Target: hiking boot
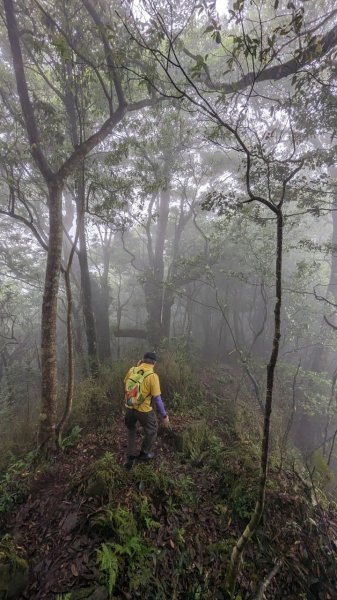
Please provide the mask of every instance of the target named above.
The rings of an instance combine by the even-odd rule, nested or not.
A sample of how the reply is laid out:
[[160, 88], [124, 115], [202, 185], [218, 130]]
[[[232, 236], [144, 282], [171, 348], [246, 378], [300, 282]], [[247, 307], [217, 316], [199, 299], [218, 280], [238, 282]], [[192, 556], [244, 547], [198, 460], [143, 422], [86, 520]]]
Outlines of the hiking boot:
[[155, 456], [154, 452], [150, 452], [146, 453], [142, 451], [141, 451], [138, 456], [138, 460], [149, 461], [149, 460], [153, 460], [155, 457]]
[[127, 468], [125, 469], [130, 470], [133, 466], [136, 459], [137, 458], [133, 455], [128, 455], [127, 458], [126, 462], [124, 464], [124, 468]]

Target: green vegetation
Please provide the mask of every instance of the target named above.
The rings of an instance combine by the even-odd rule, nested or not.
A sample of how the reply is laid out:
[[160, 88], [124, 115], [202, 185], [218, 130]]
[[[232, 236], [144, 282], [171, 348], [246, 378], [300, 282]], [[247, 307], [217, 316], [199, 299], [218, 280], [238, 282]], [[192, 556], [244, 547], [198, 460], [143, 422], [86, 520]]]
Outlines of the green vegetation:
[[91, 470], [92, 472], [88, 479], [86, 491], [89, 496], [96, 496], [111, 500], [112, 497], [116, 488], [123, 483], [125, 476], [121, 466], [117, 464], [116, 460], [112, 453], [108, 452], [92, 466]]
[[7, 537], [5, 537], [0, 542], [0, 598], [7, 599], [16, 598], [24, 589], [27, 584], [28, 580], [29, 565], [24, 555], [25, 553], [23, 548], [18, 546], [14, 541]]
[[[120, 412], [107, 422], [103, 417], [106, 410], [105, 401], [95, 407], [98, 413], [93, 421], [90, 409], [81, 413], [81, 426], [74, 425], [62, 438], [60, 460], [73, 473], [68, 483], [57, 463], [42, 461], [34, 452], [19, 460], [13, 458], [1, 482], [1, 513], [10, 516], [19, 503], [29, 506], [39, 489], [47, 491], [41, 505], [54, 495], [46, 490], [63, 480], [65, 505], [72, 507], [65, 525], [76, 551], [67, 568], [71, 577], [76, 577], [75, 585], [58, 593], [61, 600], [94, 600], [97, 588], [101, 598], [118, 598], [126, 589], [132, 594], [164, 600], [182, 593], [187, 598], [213, 600], [222, 589], [226, 568], [235, 542], [237, 528], [248, 521], [255, 504], [259, 469], [258, 419], [251, 419], [249, 409], [239, 403], [232, 411], [226, 400], [221, 401], [218, 387], [230, 389], [235, 380], [227, 372], [214, 379], [213, 395], [201, 393], [197, 413], [191, 416], [190, 406], [185, 410], [182, 405], [170, 410], [172, 427], [161, 432], [157, 443], [160, 458], [149, 464], [136, 463], [131, 471], [126, 471], [122, 465], [125, 449], [119, 447], [124, 430]], [[323, 562], [329, 574], [325, 589], [330, 590], [328, 581], [334, 581], [334, 561], [326, 534], [322, 536], [319, 524], [320, 517], [311, 504], [310, 479], [304, 485], [298, 478], [295, 487], [291, 478], [279, 469], [279, 449], [276, 443], [271, 456], [265, 519], [259, 528], [248, 557], [255, 556], [242, 566], [249, 582], [259, 581], [262, 575], [258, 563], [272, 565], [275, 555], [292, 555], [295, 569]], [[315, 497], [320, 503], [320, 510], [335, 511], [318, 489], [331, 482], [330, 470], [321, 454], [313, 455], [312, 477], [317, 486]], [[18, 581], [22, 587], [27, 583], [26, 559], [17, 548], [17, 569], [23, 568]], [[112, 378], [103, 376], [98, 387], [108, 397]], [[56, 538], [64, 519], [62, 510], [54, 523], [56, 528], [51, 535]], [[302, 524], [304, 513], [312, 541], [307, 545]], [[300, 576], [290, 584], [300, 594], [304, 584]], [[11, 587], [9, 561], [3, 577]], [[279, 584], [285, 591], [289, 584], [280, 574]], [[161, 376], [164, 387], [170, 375], [169, 371]], [[197, 388], [197, 376], [191, 373], [191, 380]], [[212, 411], [208, 418], [196, 416], [206, 414], [211, 405]], [[98, 450], [100, 457], [95, 460], [92, 455]], [[96, 581], [86, 582], [87, 574]], [[290, 464], [285, 456], [285, 467], [289, 469]], [[295, 542], [300, 539], [299, 553]], [[241, 584], [244, 598], [245, 582]], [[30, 535], [23, 524], [26, 537]], [[85, 547], [81, 546], [84, 535]]]
[[69, 435], [64, 436], [60, 436], [58, 442], [59, 446], [62, 451], [65, 451], [70, 448], [77, 445], [77, 444], [79, 440], [82, 429], [82, 428], [77, 425], [72, 428], [72, 429], [69, 434]]
[[29, 453], [23, 458], [18, 460], [13, 455], [7, 468], [0, 481], [0, 514], [5, 514], [11, 511], [14, 506], [24, 501], [29, 492], [31, 479], [36, 467], [36, 463], [38, 456], [39, 455], [34, 451]]

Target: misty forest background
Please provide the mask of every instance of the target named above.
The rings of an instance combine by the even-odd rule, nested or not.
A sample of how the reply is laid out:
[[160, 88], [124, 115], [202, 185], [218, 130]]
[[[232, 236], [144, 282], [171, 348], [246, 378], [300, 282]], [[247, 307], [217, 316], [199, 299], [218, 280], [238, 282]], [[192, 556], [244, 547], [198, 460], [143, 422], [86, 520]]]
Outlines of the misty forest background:
[[[0, 11], [0, 189], [0, 465], [2, 473], [0, 512], [6, 515], [31, 492], [19, 493], [23, 470], [36, 469], [40, 461], [63, 464], [64, 454], [87, 436], [115, 427], [116, 437], [123, 435], [123, 378], [126, 371], [147, 350], [155, 350], [159, 357], [156, 367], [172, 426], [158, 446], [195, 428], [186, 452], [195, 471], [230, 446], [254, 457], [246, 475], [255, 481], [244, 509], [230, 508], [238, 518], [227, 546], [217, 550], [218, 580], [209, 583], [204, 573], [198, 575], [199, 588], [180, 588], [187, 598], [263, 598], [267, 589], [274, 589], [269, 598], [333, 598], [337, 579], [331, 536], [318, 530], [329, 566], [323, 593], [317, 584], [323, 577], [316, 572], [310, 585], [305, 570], [296, 592], [275, 583], [294, 548], [295, 539], [277, 560], [277, 551], [256, 576], [241, 562], [249, 539], [263, 527], [269, 464], [276, 477], [289, 477], [288, 488], [303, 486], [296, 499], [308, 493], [311, 505], [329, 511], [336, 496], [337, 450], [337, 249], [336, 84], [337, 10], [333, 1], [181, 1], [3, 0]], [[130, 595], [122, 595], [135, 578], [120, 567], [124, 554], [111, 545], [96, 552], [106, 597], [175, 598], [178, 588], [151, 588], [144, 597], [141, 580]], [[280, 499], [283, 482], [274, 479], [274, 494]], [[35, 588], [35, 598], [55, 598]], [[112, 469], [119, 469], [125, 449], [121, 441], [121, 456]], [[215, 435], [224, 442], [222, 450], [214, 446]], [[245, 461], [232, 472], [231, 486]], [[231, 462], [228, 456], [211, 468]], [[101, 447], [109, 452], [109, 435]], [[78, 564], [71, 576], [80, 577]]]

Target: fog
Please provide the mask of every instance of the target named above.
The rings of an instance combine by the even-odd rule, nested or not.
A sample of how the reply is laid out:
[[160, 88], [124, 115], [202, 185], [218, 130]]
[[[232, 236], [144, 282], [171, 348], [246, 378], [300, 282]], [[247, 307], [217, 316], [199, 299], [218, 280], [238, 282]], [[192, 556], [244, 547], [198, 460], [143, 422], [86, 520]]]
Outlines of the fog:
[[[309, 463], [318, 450], [332, 471], [336, 471], [336, 380], [337, 320], [335, 116], [336, 98], [332, 42], [325, 42], [330, 28], [335, 28], [334, 13], [326, 1], [327, 20], [317, 15], [311, 6], [285, 9], [278, 29], [268, 8], [236, 8], [229, 14], [219, 7], [220, 18], [211, 2], [193, 19], [193, 3], [185, 3], [180, 13], [147, 3], [145, 25], [138, 11], [112, 16], [113, 5], [107, 2], [101, 16], [88, 12], [81, 23], [71, 14], [68, 34], [63, 29], [61, 7], [43, 7], [50, 15], [49, 25], [36, 7], [31, 14], [18, 10], [17, 18], [27, 31], [22, 50], [29, 92], [27, 98], [15, 79], [6, 27], [2, 24], [1, 53], [5, 58], [1, 96], [1, 267], [0, 353], [1, 413], [6, 424], [4, 452], [22, 437], [28, 441], [35, 433], [41, 394], [49, 392], [63, 404], [69, 373], [67, 314], [72, 324], [75, 386], [87, 377], [96, 377], [101, 367], [113, 370], [117, 361], [135, 361], [147, 348], [159, 353], [158, 368], [164, 369], [169, 356], [193, 366], [203, 377], [207, 394], [208, 377], [225, 381], [226, 398], [238, 412], [254, 415], [257, 436], [265, 407], [266, 370], [275, 342], [279, 343], [274, 385], [272, 447]], [[313, 21], [322, 41], [314, 60], [301, 51], [301, 39]], [[119, 36], [114, 48], [107, 49], [95, 29], [101, 18]], [[44, 351], [53, 347], [53, 335], [47, 336], [53, 313], [57, 330], [56, 361]], [[281, 284], [280, 337], [275, 336], [275, 312]], [[82, 47], [75, 34], [81, 26], [81, 39], [90, 38], [97, 51]], [[62, 226], [54, 233], [52, 207], [58, 205]], [[67, 296], [63, 273], [68, 273], [72, 298]], [[44, 360], [54, 365], [50, 384]], [[175, 389], [168, 400], [176, 403], [181, 390]], [[33, 125], [27, 116], [27, 105], [35, 119]], [[299, 66], [289, 62], [293, 55], [298, 57]], [[58, 201], [52, 195], [53, 186], [57, 188]], [[174, 46], [174, 34], [182, 44]], [[282, 248], [277, 236], [282, 229]]]

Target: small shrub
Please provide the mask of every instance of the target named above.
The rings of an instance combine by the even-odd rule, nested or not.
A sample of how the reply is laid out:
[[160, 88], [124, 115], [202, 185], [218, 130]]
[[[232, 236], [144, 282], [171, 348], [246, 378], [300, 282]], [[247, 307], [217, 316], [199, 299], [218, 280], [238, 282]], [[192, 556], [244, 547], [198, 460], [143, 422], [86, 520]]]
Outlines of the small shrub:
[[104, 506], [99, 509], [90, 519], [90, 527], [101, 530], [106, 535], [111, 534], [114, 530], [114, 520], [113, 522], [114, 514], [114, 508], [109, 506]]
[[201, 421], [193, 424], [183, 432], [180, 441], [180, 450], [185, 458], [191, 460], [193, 464], [198, 465], [202, 464], [205, 459], [211, 456], [214, 458], [222, 450], [222, 445], [220, 441], [210, 430], [205, 421]]

